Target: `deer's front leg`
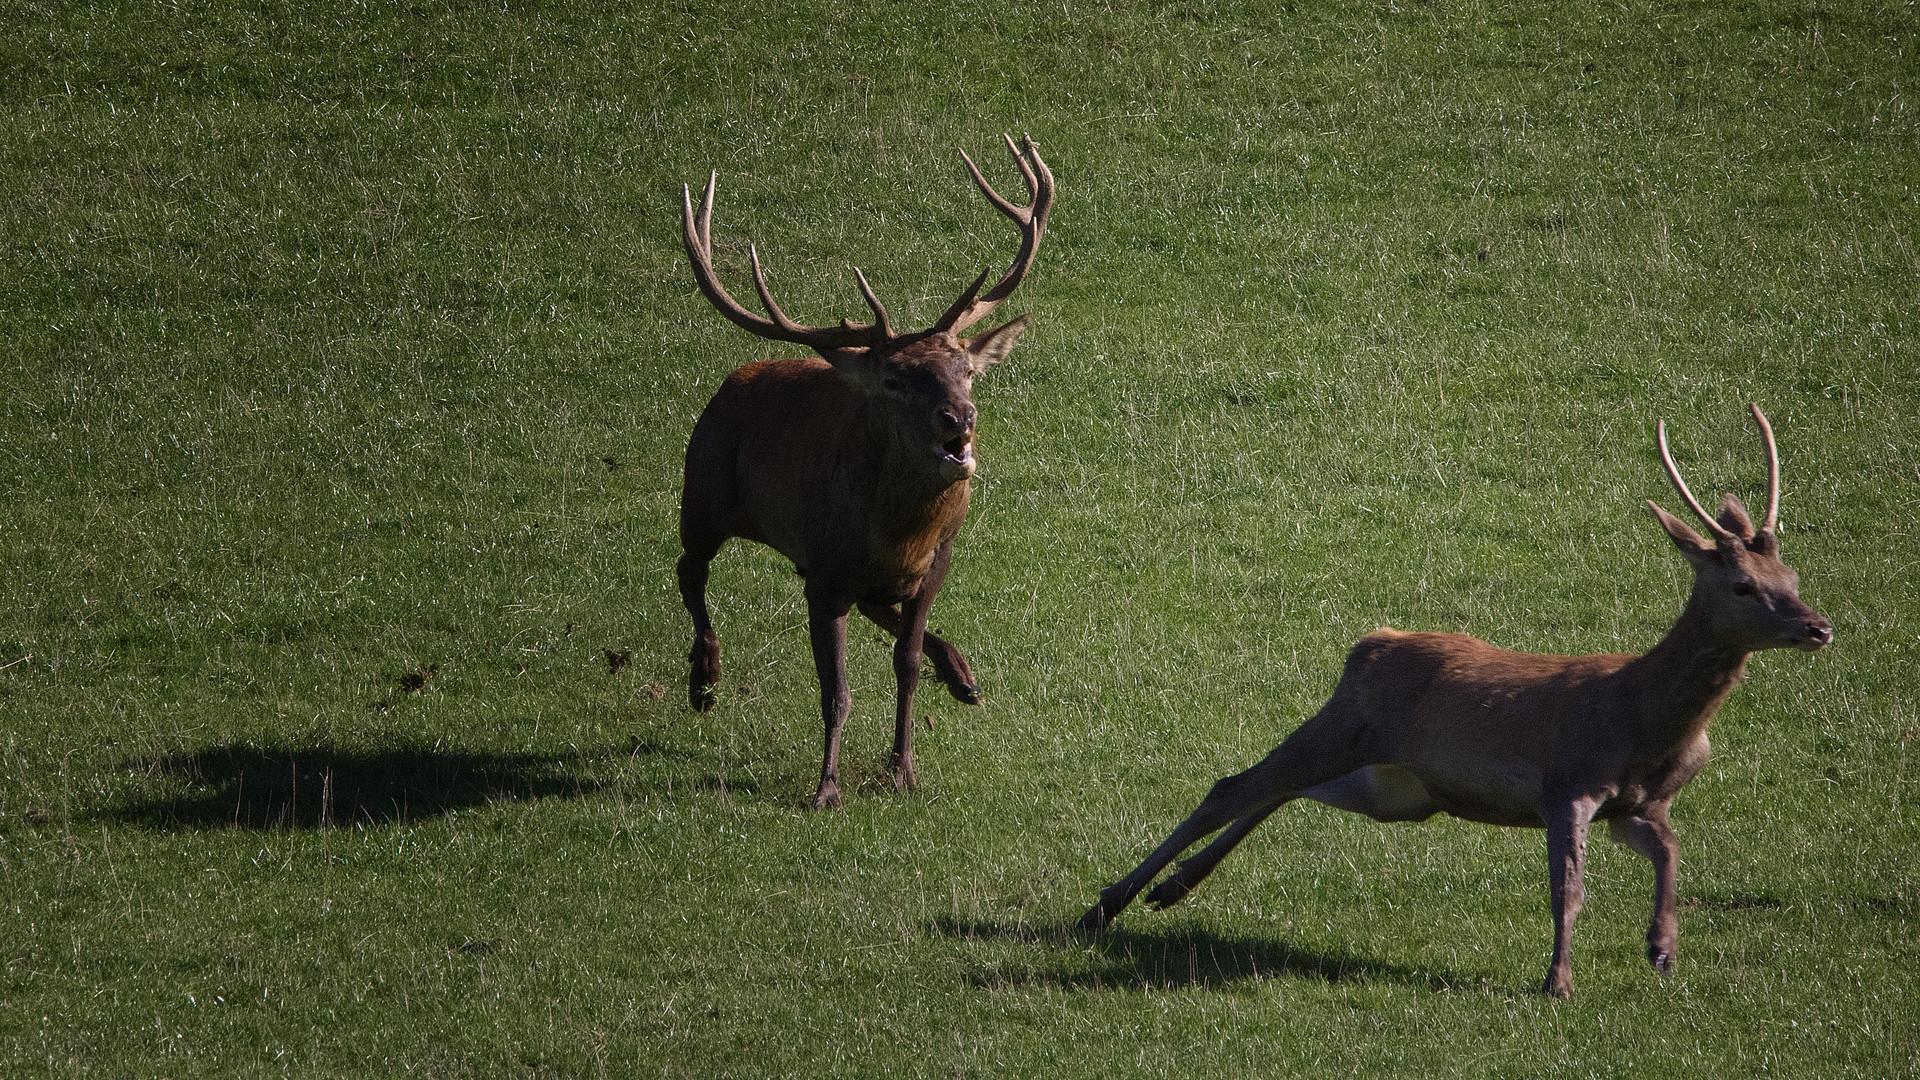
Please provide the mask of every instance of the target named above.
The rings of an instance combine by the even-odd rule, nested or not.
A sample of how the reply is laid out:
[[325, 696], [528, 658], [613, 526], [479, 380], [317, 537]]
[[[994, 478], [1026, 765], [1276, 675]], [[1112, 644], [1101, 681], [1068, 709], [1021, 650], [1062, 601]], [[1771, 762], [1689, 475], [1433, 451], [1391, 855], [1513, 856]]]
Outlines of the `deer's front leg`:
[[893, 656], [893, 665], [896, 678], [896, 712], [895, 737], [891, 763], [896, 790], [910, 790], [918, 785], [911, 752], [913, 699], [919, 679], [926, 626], [933, 600], [943, 583], [950, 565], [951, 541], [937, 548], [928, 572], [922, 579], [916, 592], [901, 604], [901, 626], [897, 635]]
[[815, 809], [841, 805], [838, 782], [838, 760], [841, 737], [850, 709], [850, 694], [846, 674], [846, 623], [851, 604], [846, 600], [810, 585], [807, 591], [810, 639], [819, 683], [824, 732], [823, 766], [820, 781], [812, 804]]
[[1676, 883], [1678, 856], [1677, 840], [1667, 821], [1667, 803], [1657, 803], [1633, 817], [1615, 819], [1610, 824], [1610, 837], [1645, 856], [1653, 866], [1655, 877], [1654, 913], [1647, 933], [1648, 961], [1660, 973], [1670, 972], [1677, 944]]
[[[946, 687], [955, 700], [967, 705], [979, 705], [982, 701], [978, 684], [964, 656], [954, 645], [929, 630], [922, 635], [923, 654], [932, 664], [936, 676]], [[872, 621], [898, 638], [904, 631], [905, 624], [899, 605], [863, 601], [858, 609]]]
[[1589, 823], [1601, 800], [1591, 797], [1581, 797], [1549, 806], [1545, 815], [1550, 879], [1550, 894], [1555, 927], [1553, 952], [1543, 988], [1544, 993], [1557, 997], [1571, 997], [1573, 992], [1571, 973], [1571, 938], [1573, 926], [1584, 900], [1584, 853]]

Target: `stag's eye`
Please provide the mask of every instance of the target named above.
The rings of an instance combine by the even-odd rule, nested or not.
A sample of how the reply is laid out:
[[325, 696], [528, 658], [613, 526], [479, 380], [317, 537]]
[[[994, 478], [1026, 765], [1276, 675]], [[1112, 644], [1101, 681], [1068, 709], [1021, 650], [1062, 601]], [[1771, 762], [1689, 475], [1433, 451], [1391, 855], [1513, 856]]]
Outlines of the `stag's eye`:
[[904, 381], [897, 377], [889, 375], [883, 381], [883, 387], [886, 392], [893, 395], [903, 395], [906, 389]]
[[1732, 592], [1738, 596], [1751, 596], [1755, 594], [1756, 590], [1753, 584], [1748, 581], [1738, 581], [1732, 585]]

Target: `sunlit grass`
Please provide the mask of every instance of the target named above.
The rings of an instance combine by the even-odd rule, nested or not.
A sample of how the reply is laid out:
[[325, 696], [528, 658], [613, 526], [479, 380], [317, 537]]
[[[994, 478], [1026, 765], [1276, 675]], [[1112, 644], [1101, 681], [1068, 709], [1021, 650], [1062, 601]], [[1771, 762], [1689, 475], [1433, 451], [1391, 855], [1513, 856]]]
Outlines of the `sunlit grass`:
[[[1912, 8], [1783, 4], [1572, 11], [1473, 4], [947, 6], [936, 12], [827, 3], [722, 13], [602, 7], [297, 9], [33, 4], [0, 17], [4, 262], [0, 267], [0, 942], [0, 1049], [8, 1075], [966, 1075], [1899, 1076], [1915, 1059], [1915, 522], [1919, 516]], [[1377, 625], [1468, 631], [1513, 649], [1638, 651], [1679, 611], [1686, 574], [1640, 503], [1667, 496], [1650, 435], [1664, 417], [1696, 489], [1757, 497], [1766, 475], [1745, 401], [1774, 418], [1786, 477], [1782, 544], [1838, 639], [1820, 656], [1763, 655], [1713, 728], [1716, 757], [1674, 806], [1683, 852], [1680, 963], [1663, 981], [1641, 957], [1652, 877], [1635, 854], [1596, 844], [1568, 1004], [1535, 996], [1550, 942], [1541, 836], [1445, 821], [1389, 828], [1313, 805], [1284, 809], [1180, 909], [1131, 913], [1100, 945], [1064, 929], [1225, 774], [1252, 762], [1325, 698], [1349, 642]], [[756, 242], [791, 313], [814, 322], [860, 313], [850, 267], [862, 266], [901, 322], [931, 319], [1011, 238], [959, 169], [960, 148], [1013, 188], [999, 133], [1033, 133], [1062, 192], [1037, 268], [1012, 303], [1035, 327], [980, 386], [982, 475], [933, 624], [965, 647], [988, 694], [978, 710], [924, 696], [918, 794], [893, 795], [885, 774], [892, 675], [878, 632], [855, 622], [844, 810], [807, 814], [820, 737], [798, 582], [777, 555], [735, 544], [716, 561], [712, 600], [728, 659], [720, 709], [693, 715], [682, 700], [687, 626], [672, 584], [680, 455], [694, 416], [728, 369], [782, 351], [726, 324], [693, 290], [675, 228], [680, 185], [720, 171], [716, 251], [731, 276]]]

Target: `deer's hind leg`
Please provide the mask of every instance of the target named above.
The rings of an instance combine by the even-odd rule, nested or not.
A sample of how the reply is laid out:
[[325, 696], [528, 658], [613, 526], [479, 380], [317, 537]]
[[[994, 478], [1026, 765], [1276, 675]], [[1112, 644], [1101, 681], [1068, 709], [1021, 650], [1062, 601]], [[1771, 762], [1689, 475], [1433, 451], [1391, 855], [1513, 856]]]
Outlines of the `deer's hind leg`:
[[1194, 843], [1227, 826], [1227, 831], [1193, 858], [1186, 861], [1148, 897], [1160, 909], [1178, 902], [1203, 880], [1233, 848], [1278, 808], [1316, 786], [1374, 762], [1350, 726], [1339, 721], [1346, 714], [1337, 697], [1253, 767], [1218, 781], [1197, 809], [1134, 871], [1105, 889], [1078, 923], [1082, 930], [1100, 930], [1110, 923], [1164, 868]]
[[683, 524], [683, 553], [675, 567], [682, 600], [693, 621], [694, 635], [689, 655], [689, 699], [691, 707], [698, 711], [709, 711], [717, 701], [715, 690], [720, 678], [720, 645], [712, 626], [705, 597], [710, 562], [724, 542], [725, 537], [689, 536]]
[[1162, 910], [1180, 902], [1211, 873], [1236, 846], [1284, 803], [1276, 802], [1269, 806], [1249, 813], [1235, 821], [1196, 855], [1179, 863], [1174, 872], [1148, 892], [1146, 902], [1156, 910]]

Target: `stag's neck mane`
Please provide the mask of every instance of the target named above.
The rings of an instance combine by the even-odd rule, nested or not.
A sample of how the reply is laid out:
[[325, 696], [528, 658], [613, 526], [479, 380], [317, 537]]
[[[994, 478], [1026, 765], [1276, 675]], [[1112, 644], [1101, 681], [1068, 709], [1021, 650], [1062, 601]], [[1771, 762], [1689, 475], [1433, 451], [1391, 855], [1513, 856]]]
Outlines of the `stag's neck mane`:
[[1697, 596], [1693, 598], [1664, 638], [1648, 652], [1625, 665], [1620, 674], [1638, 684], [1641, 704], [1638, 733], [1644, 744], [1666, 747], [1689, 744], [1704, 730], [1725, 699], [1744, 678], [1748, 650], [1717, 638]]
[[858, 425], [869, 444], [866, 454], [852, 454], [845, 460], [858, 463], [858, 476], [850, 477], [853, 496], [862, 507], [859, 515], [868, 525], [872, 556], [909, 574], [923, 573], [935, 547], [955, 533], [968, 510], [970, 494], [969, 481], [942, 478], [926, 447], [908, 444], [893, 433], [870, 405], [863, 404], [863, 414]]

